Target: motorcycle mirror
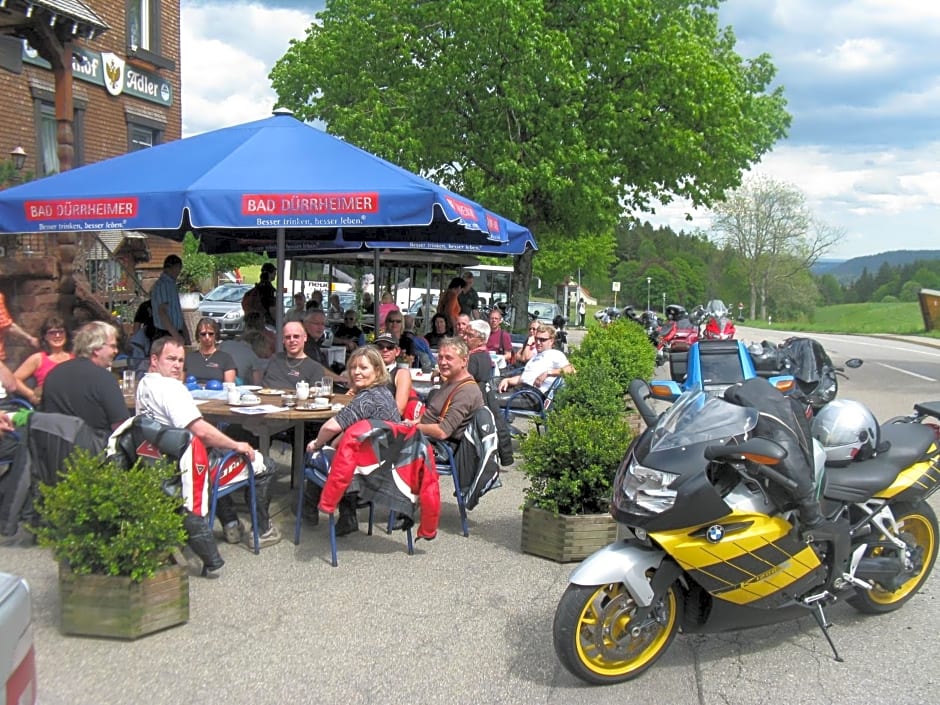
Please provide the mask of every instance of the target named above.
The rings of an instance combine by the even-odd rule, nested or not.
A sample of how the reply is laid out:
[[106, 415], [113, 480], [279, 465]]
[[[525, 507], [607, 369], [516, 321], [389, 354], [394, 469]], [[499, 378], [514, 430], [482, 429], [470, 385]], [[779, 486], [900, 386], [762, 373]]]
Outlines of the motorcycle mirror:
[[863, 365], [863, 360], [859, 358], [852, 358], [845, 361], [844, 366], [852, 369], [856, 369]]

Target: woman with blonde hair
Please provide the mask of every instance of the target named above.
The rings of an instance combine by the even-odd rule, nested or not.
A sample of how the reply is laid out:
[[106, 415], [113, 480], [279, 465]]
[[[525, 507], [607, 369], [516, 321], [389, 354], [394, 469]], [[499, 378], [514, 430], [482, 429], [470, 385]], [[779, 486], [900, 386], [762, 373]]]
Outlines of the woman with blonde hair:
[[[381, 355], [375, 346], [368, 345], [356, 349], [348, 356], [346, 369], [350, 380], [350, 392], [354, 395], [350, 403], [322, 425], [315, 439], [307, 443], [306, 450], [311, 453], [317, 452], [342, 433], [346, 428], [363, 419], [379, 420], [400, 423], [402, 418], [388, 385], [390, 378]], [[358, 527], [355, 498], [346, 497], [339, 504], [339, 517], [335, 528], [337, 536], [355, 532]], [[319, 501], [319, 488], [305, 497], [308, 510], [304, 513], [311, 519], [316, 515], [316, 505]], [[309, 482], [308, 487], [316, 487]], [[311, 515], [311, 501], [313, 506]]]

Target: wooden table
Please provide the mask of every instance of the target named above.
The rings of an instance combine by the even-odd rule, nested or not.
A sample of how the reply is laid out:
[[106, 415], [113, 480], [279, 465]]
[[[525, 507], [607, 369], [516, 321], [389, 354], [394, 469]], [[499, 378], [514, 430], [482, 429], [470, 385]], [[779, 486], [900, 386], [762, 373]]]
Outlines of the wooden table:
[[[274, 412], [259, 414], [244, 414], [237, 411], [238, 407], [234, 407], [221, 400], [202, 400], [198, 407], [204, 418], [213, 423], [222, 422], [239, 426], [259, 437], [259, 451], [266, 456], [270, 456], [270, 447], [271, 437], [277, 433], [292, 428], [294, 432], [292, 455], [292, 484], [301, 477], [305, 452], [304, 426], [305, 422], [326, 421], [338, 413], [331, 408], [313, 411], [293, 408], [287, 408]], [[334, 394], [331, 403], [348, 404], [352, 397], [345, 394]], [[262, 396], [259, 406], [265, 404], [280, 404], [280, 398], [273, 396]], [[129, 409], [135, 410], [135, 399], [133, 395], [124, 395]]]

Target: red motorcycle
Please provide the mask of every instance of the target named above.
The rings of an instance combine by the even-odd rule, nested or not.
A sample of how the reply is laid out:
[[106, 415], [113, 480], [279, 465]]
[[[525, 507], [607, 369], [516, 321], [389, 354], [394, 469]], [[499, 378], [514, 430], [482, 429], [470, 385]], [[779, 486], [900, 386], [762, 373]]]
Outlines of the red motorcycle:
[[730, 311], [721, 300], [711, 300], [706, 305], [704, 311], [707, 318], [706, 324], [701, 336], [705, 340], [730, 340], [734, 339], [736, 331], [732, 315]]
[[700, 309], [696, 308], [690, 315], [682, 305], [667, 305], [665, 310], [667, 321], [660, 329], [660, 345], [667, 353], [678, 352], [687, 352], [692, 344], [698, 341], [700, 334]]

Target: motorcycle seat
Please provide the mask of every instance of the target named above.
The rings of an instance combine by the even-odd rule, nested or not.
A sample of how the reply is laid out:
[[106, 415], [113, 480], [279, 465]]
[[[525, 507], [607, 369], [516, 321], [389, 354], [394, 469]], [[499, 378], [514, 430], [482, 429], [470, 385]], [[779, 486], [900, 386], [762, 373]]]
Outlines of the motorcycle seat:
[[932, 428], [918, 424], [892, 424], [881, 427], [882, 440], [891, 444], [887, 451], [879, 453], [876, 457], [839, 467], [827, 466], [825, 471], [823, 496], [834, 500], [858, 502], [867, 500], [893, 483], [899, 472], [925, 457], [930, 445], [936, 441], [936, 435]]

